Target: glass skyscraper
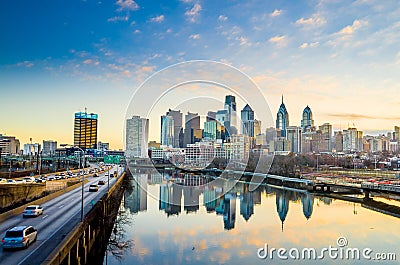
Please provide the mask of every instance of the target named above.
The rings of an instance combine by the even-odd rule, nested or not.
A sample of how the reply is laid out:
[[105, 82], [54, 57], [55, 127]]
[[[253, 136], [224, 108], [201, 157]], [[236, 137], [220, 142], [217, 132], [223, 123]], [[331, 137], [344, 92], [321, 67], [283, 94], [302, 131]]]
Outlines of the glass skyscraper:
[[289, 125], [289, 115], [286, 109], [285, 105], [283, 101], [283, 95], [282, 98], [282, 102], [278, 111], [277, 115], [276, 124], [276, 128], [281, 130], [281, 135], [282, 137], [286, 137], [286, 130]]
[[311, 110], [309, 106], [307, 104], [307, 106], [303, 111], [301, 123], [301, 125], [303, 132], [305, 132], [307, 128], [307, 127], [311, 127], [315, 125], [314, 124], [313, 115]]

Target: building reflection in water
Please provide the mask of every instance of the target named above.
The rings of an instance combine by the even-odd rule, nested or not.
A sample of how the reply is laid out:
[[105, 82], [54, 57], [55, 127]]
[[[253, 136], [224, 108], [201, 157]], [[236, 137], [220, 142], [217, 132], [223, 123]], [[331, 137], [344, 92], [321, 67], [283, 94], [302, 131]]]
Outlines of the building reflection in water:
[[125, 191], [125, 195], [124, 206], [132, 212], [130, 213], [136, 213], [147, 210], [147, 192], [148, 178], [147, 174], [136, 174], [133, 181], [131, 182], [132, 186], [130, 191]]
[[179, 215], [183, 210], [187, 213], [196, 213], [200, 208], [201, 195], [203, 199], [203, 205], [208, 213], [215, 213], [223, 217], [224, 229], [229, 230], [235, 228], [236, 214], [236, 204], [238, 199], [240, 204], [240, 214], [247, 223], [254, 214], [254, 205], [261, 205], [261, 194], [264, 190], [267, 194], [275, 194], [277, 212], [282, 224], [282, 232], [284, 227], [284, 223], [289, 210], [289, 202], [294, 201], [298, 202], [301, 200], [304, 215], [308, 220], [313, 213], [314, 195], [307, 193], [300, 193], [292, 190], [278, 189], [274, 187], [264, 186], [253, 191], [249, 191], [249, 184], [241, 182], [220, 179], [213, 181], [209, 178], [192, 174], [182, 174], [178, 177], [173, 177], [168, 175], [162, 176], [157, 173], [148, 173], [146, 174], [138, 173], [134, 175], [134, 181], [132, 181], [132, 189], [125, 194], [125, 207], [130, 209], [131, 213], [136, 213], [147, 210], [147, 182], [151, 185], [159, 184], [159, 210], [165, 212], [167, 216], [175, 215]]
[[303, 194], [301, 199], [302, 203], [304, 217], [305, 216], [308, 220], [311, 216], [313, 211], [314, 195], [310, 193], [305, 193], [307, 194]]

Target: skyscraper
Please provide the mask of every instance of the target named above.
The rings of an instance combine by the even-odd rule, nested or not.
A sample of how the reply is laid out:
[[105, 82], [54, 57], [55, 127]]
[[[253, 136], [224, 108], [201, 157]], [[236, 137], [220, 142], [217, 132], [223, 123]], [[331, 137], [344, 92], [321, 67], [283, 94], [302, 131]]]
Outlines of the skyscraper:
[[180, 146], [180, 134], [184, 133], [183, 132], [182, 121], [182, 116], [183, 116], [180, 110], [171, 110], [170, 108], [166, 115], [172, 117], [174, 122], [174, 131], [173, 135], [174, 139], [173, 147], [182, 147], [184, 146]]
[[321, 144], [321, 151], [324, 152], [331, 152], [332, 150], [332, 125], [328, 123], [325, 123], [321, 126], [319, 126], [319, 129], [322, 133], [323, 137], [323, 141]]
[[233, 134], [237, 134], [237, 130], [236, 107], [235, 96], [231, 95], [227, 95], [225, 99], [224, 109], [226, 110], [226, 114], [224, 126], [225, 126], [227, 135], [229, 135], [229, 137]]
[[307, 104], [307, 106], [303, 111], [301, 123], [302, 131], [305, 132], [307, 127], [311, 127], [315, 125], [314, 124], [313, 115], [311, 110], [309, 106]]
[[301, 127], [295, 126], [288, 126], [287, 129], [287, 138], [290, 142], [290, 151], [294, 153], [301, 153], [302, 151], [302, 131]]
[[161, 145], [168, 146], [174, 146], [175, 141], [174, 138], [174, 131], [175, 127], [174, 124], [174, 120], [172, 116], [168, 116], [164, 115], [162, 116], [161, 117], [161, 131], [160, 138]]
[[57, 148], [57, 141], [49, 140], [43, 140], [43, 154], [46, 155], [55, 154], [55, 152]]
[[194, 139], [194, 135], [195, 131], [200, 129], [200, 115], [199, 117], [198, 113], [192, 113], [188, 112], [185, 116], [185, 120], [184, 139], [184, 146], [185, 148], [187, 144], [191, 144], [195, 142]]
[[145, 158], [149, 155], [147, 153], [148, 145], [148, 138], [149, 124], [149, 120], [145, 118], [141, 118], [140, 116], [132, 116], [132, 118], [126, 121], [126, 157], [134, 157]]
[[203, 137], [204, 139], [213, 140], [221, 139], [221, 137], [222, 125], [218, 122], [214, 120], [215, 121], [210, 121], [204, 122], [204, 128]]
[[74, 145], [79, 147], [85, 150], [88, 149], [97, 149], [97, 135], [98, 119], [98, 115], [93, 113], [77, 112], [75, 113], [74, 130]]
[[246, 104], [246, 105], [241, 112], [241, 133], [247, 135], [251, 137], [254, 137], [254, 112], [248, 104]]
[[286, 137], [286, 129], [289, 125], [289, 115], [286, 109], [285, 105], [283, 101], [283, 95], [282, 98], [282, 102], [278, 111], [277, 116], [276, 124], [276, 128], [281, 130], [281, 135], [282, 137]]

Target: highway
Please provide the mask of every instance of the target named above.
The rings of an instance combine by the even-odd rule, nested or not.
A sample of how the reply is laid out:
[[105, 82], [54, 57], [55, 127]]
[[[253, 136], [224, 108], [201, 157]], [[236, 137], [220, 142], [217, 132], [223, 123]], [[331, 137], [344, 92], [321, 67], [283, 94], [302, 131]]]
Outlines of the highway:
[[[33, 218], [23, 218], [22, 214], [14, 216], [6, 220], [0, 224], [0, 236], [3, 237], [6, 230], [15, 226], [26, 225], [31, 225], [38, 230], [38, 234], [37, 241], [31, 245], [27, 249], [17, 250], [0, 250], [0, 265], [25, 264], [41, 264], [40, 259], [44, 259], [80, 221], [81, 201], [81, 186], [42, 204], [44, 210], [43, 215]], [[108, 186], [108, 177], [104, 175], [107, 171], [96, 177], [87, 177], [88, 182], [84, 186], [84, 209], [85, 215], [92, 207], [92, 201], [96, 202], [107, 192]], [[90, 184], [96, 184], [100, 180], [104, 180], [106, 185], [99, 185], [99, 191], [93, 192], [88, 191]], [[122, 167], [114, 166], [109, 170], [110, 174], [117, 170], [120, 177], [124, 170]], [[116, 182], [117, 178], [109, 178], [110, 187]]]

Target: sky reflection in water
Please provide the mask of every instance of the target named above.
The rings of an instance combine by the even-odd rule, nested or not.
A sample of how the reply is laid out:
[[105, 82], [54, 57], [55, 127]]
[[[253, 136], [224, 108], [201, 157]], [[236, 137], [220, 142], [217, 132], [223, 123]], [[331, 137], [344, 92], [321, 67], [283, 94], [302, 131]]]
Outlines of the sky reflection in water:
[[[253, 192], [248, 192], [248, 184], [239, 183], [226, 193], [228, 186], [226, 181], [214, 182], [203, 186], [185, 187], [166, 182], [160, 174], [154, 173], [136, 174], [139, 185], [134, 181], [132, 189], [125, 192], [125, 199], [122, 205], [131, 221], [124, 225], [127, 240], [132, 240], [132, 248], [125, 253], [121, 261], [109, 254], [107, 264], [114, 264], [284, 264], [311, 264], [335, 264], [339, 262], [345, 264], [366, 264], [367, 260], [334, 260], [327, 257], [323, 260], [280, 260], [276, 258], [263, 260], [257, 257], [257, 250], [267, 243], [269, 247], [289, 249], [295, 247], [300, 249], [312, 247], [319, 250], [330, 245], [337, 248], [336, 241], [339, 236], [347, 237], [349, 247], [362, 249], [367, 247], [376, 252], [395, 252], [400, 260], [398, 244], [400, 238], [399, 225], [400, 219], [364, 208], [361, 204], [314, 196], [313, 194], [285, 190], [263, 185]], [[393, 261], [380, 264], [400, 264]], [[379, 199], [388, 203], [397, 204], [385, 199]]]

